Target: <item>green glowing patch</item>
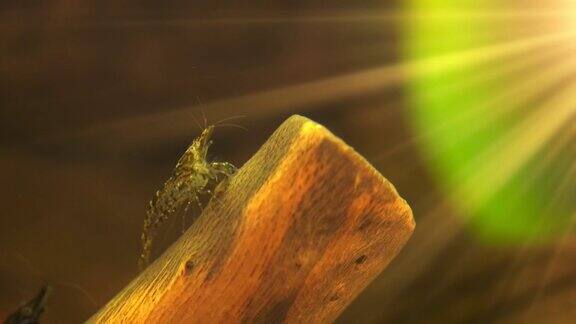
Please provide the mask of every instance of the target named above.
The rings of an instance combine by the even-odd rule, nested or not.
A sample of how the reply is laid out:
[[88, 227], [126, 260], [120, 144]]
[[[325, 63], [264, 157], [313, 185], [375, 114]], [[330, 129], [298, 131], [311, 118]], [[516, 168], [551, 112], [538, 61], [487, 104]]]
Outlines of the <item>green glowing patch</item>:
[[[554, 150], [554, 145], [547, 145], [516, 168], [512, 168], [505, 180], [500, 183], [491, 178], [492, 170], [508, 163], [509, 156], [501, 153], [508, 149], [512, 155], [520, 147], [511, 148], [501, 144], [521, 122], [530, 107], [520, 106], [511, 100], [492, 101], [525, 76], [518, 74], [495, 74], [492, 78], [481, 79], [482, 73], [500, 68], [496, 58], [480, 62], [470, 62], [455, 69], [438, 69], [431, 73], [417, 74], [408, 87], [408, 97], [413, 127], [422, 139], [423, 152], [444, 191], [468, 219], [476, 233], [487, 242], [507, 244], [541, 240], [565, 226], [576, 210], [575, 181], [563, 184], [565, 172], [574, 165], [574, 160]], [[407, 19], [404, 26], [405, 54], [407, 60], [412, 61], [450, 55], [454, 61], [460, 58], [454, 53], [465, 53], [497, 44], [503, 39], [492, 21], [485, 19], [473, 19], [461, 13], [494, 9], [500, 1], [424, 0], [413, 0], [408, 2], [408, 10], [417, 14], [415, 19]], [[461, 55], [463, 61], [471, 56]]]

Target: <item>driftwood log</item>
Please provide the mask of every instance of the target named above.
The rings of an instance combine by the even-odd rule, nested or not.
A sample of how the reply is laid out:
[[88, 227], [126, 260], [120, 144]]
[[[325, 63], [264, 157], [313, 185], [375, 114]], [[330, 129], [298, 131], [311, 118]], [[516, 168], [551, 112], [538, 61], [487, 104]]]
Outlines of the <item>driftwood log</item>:
[[387, 265], [401, 249], [412, 233], [415, 226], [409, 206], [397, 193], [393, 186], [356, 152], [322, 126], [300, 116], [293, 116], [283, 124], [212, 200], [192, 226], [159, 258], [88, 321], [92, 323], [204, 323], [211, 322], [228, 323], [251, 322], [320, 323], [334, 321], [345, 308]]

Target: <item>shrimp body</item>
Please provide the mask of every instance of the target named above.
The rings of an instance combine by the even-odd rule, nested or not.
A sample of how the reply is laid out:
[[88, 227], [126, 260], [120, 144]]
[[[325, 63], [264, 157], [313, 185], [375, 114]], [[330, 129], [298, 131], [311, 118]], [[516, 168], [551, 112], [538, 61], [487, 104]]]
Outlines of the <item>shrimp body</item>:
[[173, 214], [182, 208], [187, 209], [191, 203], [195, 203], [202, 209], [200, 202], [200, 194], [211, 194], [208, 186], [215, 185], [220, 181], [236, 173], [236, 167], [227, 162], [216, 162], [207, 160], [208, 150], [212, 143], [211, 138], [214, 129], [213, 125], [205, 128], [199, 137], [195, 139], [182, 156], [177, 163], [170, 178], [165, 183], [162, 189], [155, 193], [148, 206], [141, 236], [142, 250], [139, 261], [139, 265], [141, 269], [149, 263], [153, 241], [157, 229]]

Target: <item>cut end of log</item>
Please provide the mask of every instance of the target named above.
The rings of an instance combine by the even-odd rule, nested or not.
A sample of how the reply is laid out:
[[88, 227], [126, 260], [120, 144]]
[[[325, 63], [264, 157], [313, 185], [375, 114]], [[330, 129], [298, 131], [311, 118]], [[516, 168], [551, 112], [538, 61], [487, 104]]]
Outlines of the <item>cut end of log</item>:
[[283, 123], [261, 148], [226, 185], [225, 189], [208, 205], [195, 223], [153, 264], [101, 310], [91, 318], [90, 322], [172, 322], [187, 322], [327, 322], [335, 320], [344, 309], [388, 264], [402, 248], [412, 233], [415, 225], [410, 208], [392, 185], [353, 149], [322, 126], [302, 116], [293, 116]]

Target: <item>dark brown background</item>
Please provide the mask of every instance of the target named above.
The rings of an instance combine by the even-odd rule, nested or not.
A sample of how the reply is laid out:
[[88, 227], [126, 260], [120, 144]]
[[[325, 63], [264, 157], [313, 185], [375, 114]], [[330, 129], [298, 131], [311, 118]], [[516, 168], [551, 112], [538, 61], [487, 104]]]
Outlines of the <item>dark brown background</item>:
[[43, 283], [51, 283], [55, 290], [45, 315], [45, 323], [75, 323], [87, 318], [135, 276], [141, 223], [145, 204], [169, 173], [180, 153], [198, 132], [192, 116], [202, 119], [201, 102], [209, 121], [243, 114], [247, 117], [233, 121], [248, 128], [247, 132], [232, 128], [218, 129], [213, 155], [241, 165], [285, 118], [297, 112], [326, 125], [374, 164], [411, 204], [418, 224], [415, 235], [399, 257], [342, 316], [341, 322], [380, 323], [492, 322], [497, 319], [512, 322], [566, 322], [575, 311], [575, 255], [571, 238], [558, 241], [558, 246], [526, 247], [498, 247], [481, 245], [453, 212], [434, 182], [414, 143], [407, 119], [404, 86], [401, 82], [382, 82], [356, 91], [342, 92], [332, 84], [322, 85], [314, 82], [392, 65], [400, 61], [399, 26], [395, 19], [379, 19], [377, 15], [401, 10], [399, 1], [193, 1], [93, 1], [1, 1], [0, 10], [0, 317], [31, 297]]

